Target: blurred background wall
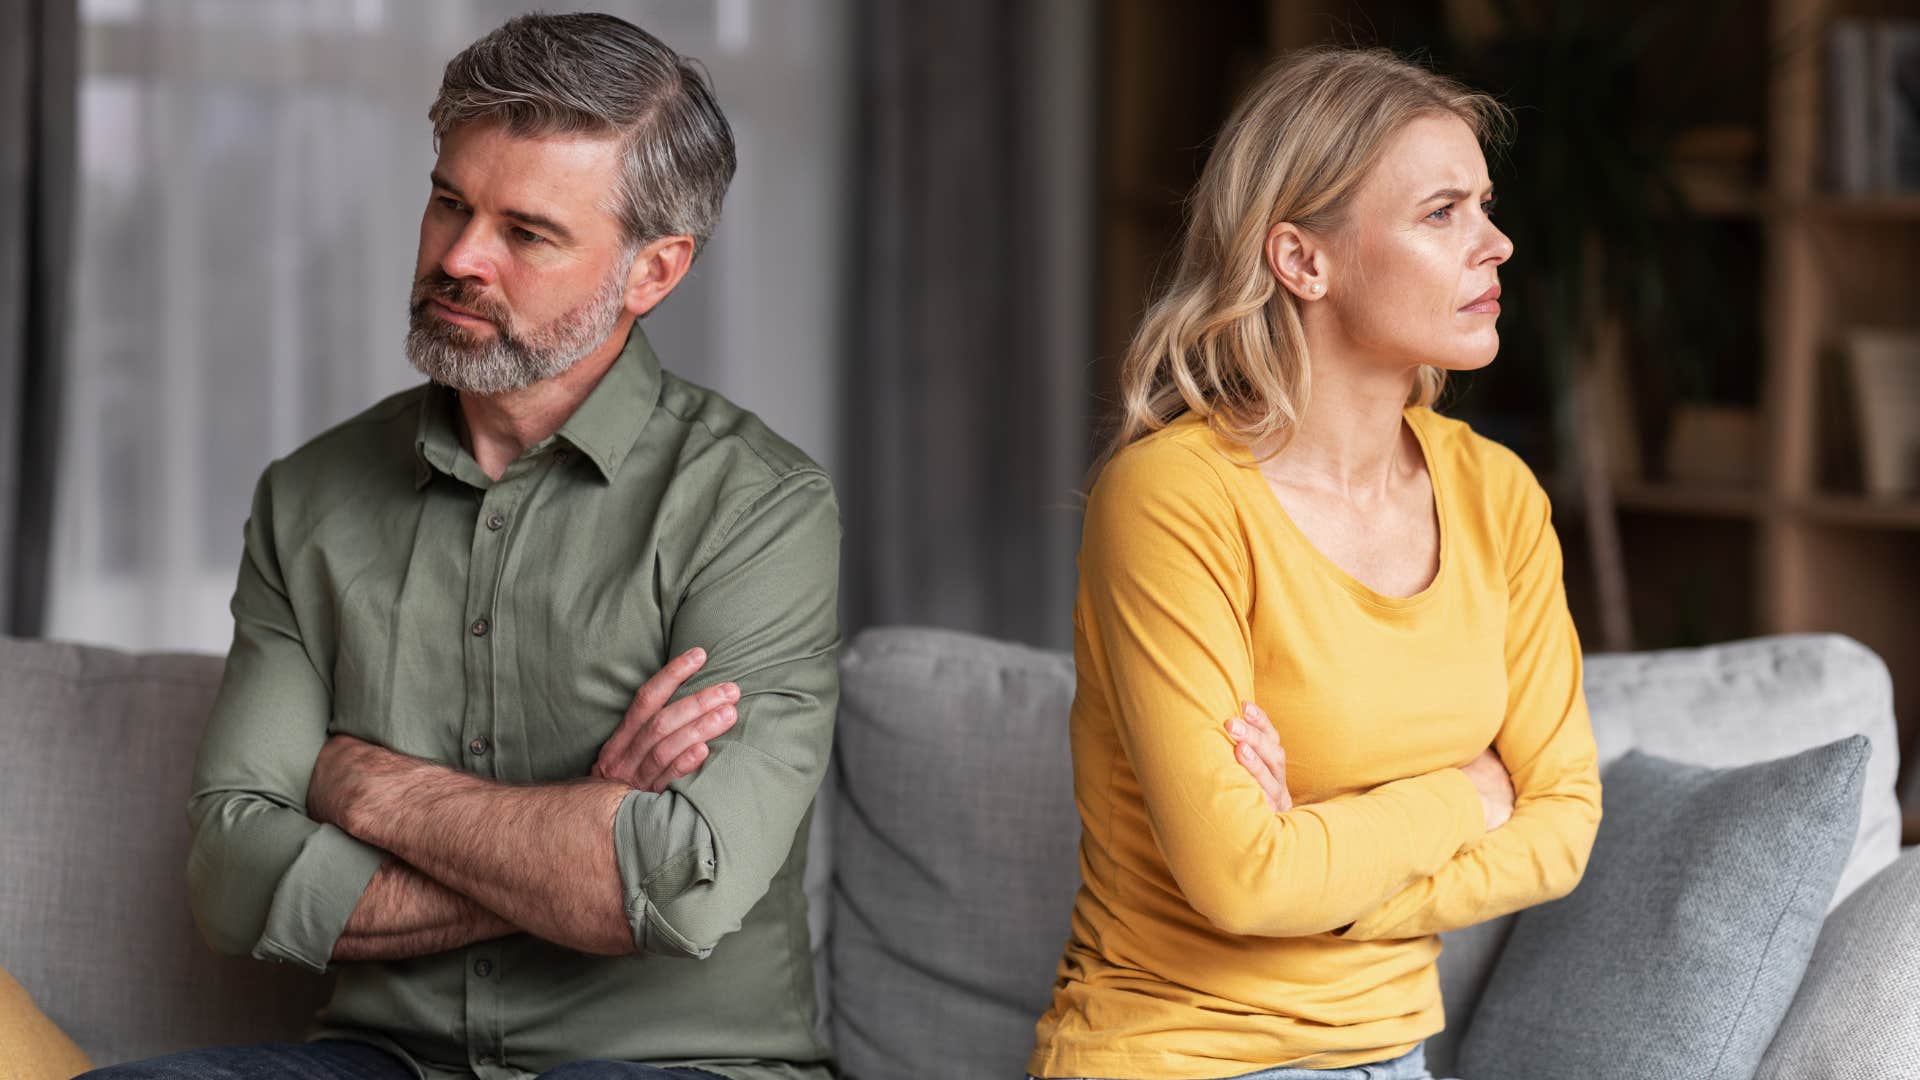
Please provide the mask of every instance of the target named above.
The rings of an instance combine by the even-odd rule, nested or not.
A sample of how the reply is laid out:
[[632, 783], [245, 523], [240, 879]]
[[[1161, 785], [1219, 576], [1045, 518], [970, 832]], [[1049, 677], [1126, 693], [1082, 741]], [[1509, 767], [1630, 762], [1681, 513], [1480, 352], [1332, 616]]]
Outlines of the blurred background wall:
[[[1920, 4], [1912, 0], [1712, 0], [1690, 5], [1499, 0], [976, 0], [605, 0], [592, 6], [631, 18], [707, 64], [740, 143], [741, 167], [709, 253], [647, 327], [669, 366], [759, 412], [836, 476], [847, 524], [845, 628], [905, 622], [951, 626], [1057, 647], [1069, 643], [1080, 488], [1110, 412], [1117, 361], [1172, 242], [1213, 133], [1251, 79], [1289, 49], [1322, 42], [1389, 46], [1498, 95], [1516, 108], [1516, 140], [1489, 159], [1516, 254], [1506, 268], [1502, 355], [1487, 371], [1454, 381], [1441, 407], [1522, 453], [1553, 493], [1575, 617], [1589, 649], [1655, 648], [1806, 629], [1850, 633], [1888, 659], [1910, 763], [1920, 715], [1920, 194]], [[12, 221], [0, 248], [0, 603], [8, 630], [141, 648], [221, 649], [249, 486], [266, 461], [415, 378], [400, 350], [408, 272], [432, 154], [425, 112], [447, 57], [528, 3], [506, 0], [0, 0], [0, 208]]]

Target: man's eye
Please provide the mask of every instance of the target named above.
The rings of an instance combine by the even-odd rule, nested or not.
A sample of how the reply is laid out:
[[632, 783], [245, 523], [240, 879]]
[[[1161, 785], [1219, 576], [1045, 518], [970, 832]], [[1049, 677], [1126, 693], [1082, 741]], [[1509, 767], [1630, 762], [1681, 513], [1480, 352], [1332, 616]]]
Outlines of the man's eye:
[[464, 209], [464, 205], [456, 199], [446, 196], [441, 196], [437, 198], [437, 202], [445, 209], [456, 212]]
[[1496, 200], [1492, 199], [1488, 199], [1481, 204], [1483, 212], [1487, 217], [1492, 217], [1496, 206]]
[[526, 243], [545, 243], [545, 238], [524, 228], [519, 227], [515, 227], [512, 232], [516, 239]]

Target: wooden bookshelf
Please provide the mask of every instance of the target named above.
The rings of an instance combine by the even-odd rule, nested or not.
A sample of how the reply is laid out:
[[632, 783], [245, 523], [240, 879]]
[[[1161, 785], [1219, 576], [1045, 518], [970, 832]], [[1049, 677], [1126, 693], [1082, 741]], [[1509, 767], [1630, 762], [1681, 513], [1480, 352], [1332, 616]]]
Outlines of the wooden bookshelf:
[[[1772, 0], [1770, 18], [1775, 47], [1770, 71], [1766, 209], [1760, 221], [1768, 242], [1761, 310], [1766, 313], [1763, 409], [1773, 448], [1766, 465], [1768, 498], [1786, 511], [1761, 518], [1755, 583], [1761, 632], [1838, 631], [1862, 640], [1884, 658], [1893, 674], [1895, 709], [1902, 745], [1902, 791], [1913, 772], [1920, 715], [1920, 622], [1909, 614], [1920, 595], [1920, 498], [1885, 500], [1835, 488], [1824, 448], [1841, 441], [1844, 410], [1823, 406], [1833, 389], [1826, 375], [1839, 335], [1854, 324], [1920, 326], [1913, 301], [1920, 284], [1920, 194], [1862, 198], [1835, 196], [1825, 186], [1826, 28], [1840, 16], [1920, 18], [1920, 2], [1862, 3], [1839, 0]], [[1909, 805], [1909, 833], [1914, 833], [1918, 807]]]
[[[1692, 208], [1704, 219], [1747, 224], [1760, 231], [1765, 260], [1753, 305], [1761, 324], [1756, 372], [1766, 450], [1755, 487], [1730, 489], [1635, 478], [1619, 483], [1615, 496], [1628, 540], [1629, 580], [1671, 578], [1670, 562], [1699, 557], [1684, 541], [1691, 535], [1725, 554], [1718, 567], [1700, 563], [1697, 575], [1748, 574], [1751, 606], [1744, 635], [1833, 630], [1863, 641], [1885, 660], [1893, 676], [1896, 720], [1902, 745], [1901, 791], [1912, 791], [1920, 739], [1920, 621], [1909, 613], [1920, 597], [1920, 497], [1871, 498], [1834, 462], [1852, 452], [1848, 402], [1839, 400], [1834, 371], [1841, 334], [1856, 325], [1920, 327], [1920, 193], [1858, 197], [1833, 194], [1825, 185], [1826, 27], [1842, 17], [1920, 18], [1920, 0], [1771, 0], [1764, 80], [1764, 179], [1752, 192], [1718, 191]], [[1920, 842], [1920, 806], [1909, 803], [1906, 843]], [[1658, 615], [1635, 606], [1636, 623], [1659, 627]], [[1642, 647], [1670, 644], [1636, 626]]]

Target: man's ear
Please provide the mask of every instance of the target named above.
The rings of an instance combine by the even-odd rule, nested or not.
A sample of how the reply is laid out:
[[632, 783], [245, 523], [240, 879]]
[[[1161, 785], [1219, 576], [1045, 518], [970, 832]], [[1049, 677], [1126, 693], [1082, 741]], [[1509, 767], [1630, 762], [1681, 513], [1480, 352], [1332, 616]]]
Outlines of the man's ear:
[[1264, 247], [1264, 257], [1268, 269], [1282, 286], [1300, 299], [1309, 301], [1324, 298], [1330, 290], [1330, 256], [1316, 238], [1293, 223], [1283, 221], [1275, 224], [1269, 231]]
[[672, 235], [653, 240], [642, 246], [636, 254], [628, 271], [625, 295], [625, 308], [637, 317], [644, 316], [662, 301], [676, 287], [689, 271], [695, 252], [695, 243], [690, 235]]

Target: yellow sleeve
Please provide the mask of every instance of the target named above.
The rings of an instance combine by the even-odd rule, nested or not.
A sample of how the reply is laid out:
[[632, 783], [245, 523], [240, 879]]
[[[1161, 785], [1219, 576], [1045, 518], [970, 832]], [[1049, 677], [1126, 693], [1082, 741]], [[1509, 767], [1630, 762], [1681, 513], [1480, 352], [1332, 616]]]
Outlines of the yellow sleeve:
[[1516, 525], [1509, 543], [1509, 608], [1505, 652], [1508, 687], [1507, 711], [1493, 746], [1512, 775], [1516, 801], [1511, 818], [1429, 877], [1417, 881], [1338, 935], [1353, 940], [1415, 938], [1465, 927], [1564, 896], [1575, 888], [1584, 872], [1601, 815], [1601, 793], [1596, 748], [1583, 691], [1581, 649], [1565, 600], [1561, 551], [1546, 494], [1528, 471], [1518, 486]]
[[1154, 840], [1189, 904], [1221, 930], [1242, 935], [1299, 936], [1328, 932], [1369, 912], [1417, 880], [1434, 874], [1458, 851], [1484, 834], [1484, 814], [1478, 793], [1464, 773], [1451, 767], [1275, 815], [1250, 774], [1235, 760], [1225, 724], [1253, 694], [1248, 552], [1234, 503], [1214, 466], [1193, 449], [1165, 438], [1131, 448], [1110, 463], [1090, 496], [1081, 554], [1083, 622], [1099, 677], [1108, 688], [1120, 747], [1140, 782]]

